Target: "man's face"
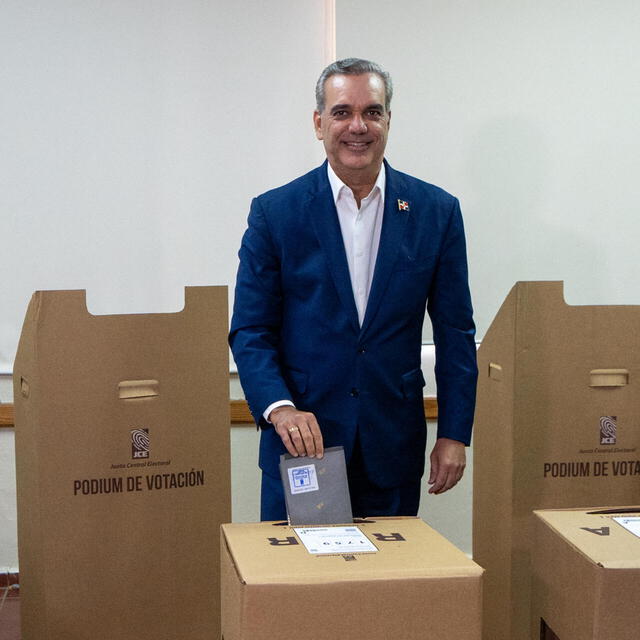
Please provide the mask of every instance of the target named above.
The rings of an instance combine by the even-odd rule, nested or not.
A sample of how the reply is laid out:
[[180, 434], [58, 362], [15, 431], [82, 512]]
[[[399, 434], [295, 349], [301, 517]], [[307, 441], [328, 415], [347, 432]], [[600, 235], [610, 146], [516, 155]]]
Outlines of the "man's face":
[[368, 73], [360, 75], [333, 75], [325, 81], [325, 105], [322, 113], [314, 112], [314, 122], [317, 138], [323, 141], [327, 156], [332, 167], [339, 177], [355, 177], [357, 171], [364, 176], [375, 178], [382, 162], [387, 139], [391, 114], [385, 110], [385, 93], [384, 82], [377, 74]]

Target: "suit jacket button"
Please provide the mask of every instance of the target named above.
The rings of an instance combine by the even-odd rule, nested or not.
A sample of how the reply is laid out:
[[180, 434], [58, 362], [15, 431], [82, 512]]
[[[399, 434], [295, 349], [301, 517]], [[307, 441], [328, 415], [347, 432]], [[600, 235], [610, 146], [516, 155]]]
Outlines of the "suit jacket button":
[[359, 390], [356, 388], [352, 388], [350, 392], [350, 395], [353, 397], [358, 397], [359, 393]]
[[367, 350], [363, 347], [362, 347], [358, 349], [358, 354], [364, 354], [366, 351]]

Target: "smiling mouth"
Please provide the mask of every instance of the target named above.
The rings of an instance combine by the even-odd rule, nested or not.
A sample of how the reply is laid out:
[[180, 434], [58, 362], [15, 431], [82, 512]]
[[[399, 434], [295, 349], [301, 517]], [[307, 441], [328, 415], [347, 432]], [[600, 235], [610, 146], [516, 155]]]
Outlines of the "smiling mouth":
[[344, 141], [343, 144], [344, 144], [349, 148], [353, 150], [363, 150], [367, 148], [370, 144], [370, 142], [366, 142], [358, 141], [359, 142], [351, 141]]

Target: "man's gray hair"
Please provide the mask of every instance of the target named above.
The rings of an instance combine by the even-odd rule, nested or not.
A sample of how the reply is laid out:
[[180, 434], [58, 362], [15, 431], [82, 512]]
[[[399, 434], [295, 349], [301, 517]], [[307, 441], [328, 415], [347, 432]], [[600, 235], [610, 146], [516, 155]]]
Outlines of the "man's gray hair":
[[316, 107], [318, 112], [322, 113], [325, 107], [325, 84], [327, 79], [334, 75], [340, 74], [351, 75], [360, 75], [370, 73], [376, 73], [383, 81], [385, 89], [385, 109], [389, 112], [393, 91], [393, 86], [391, 77], [389, 73], [383, 70], [381, 66], [374, 62], [368, 60], [356, 58], [346, 58], [335, 62], [326, 67], [322, 72], [317, 82], [315, 91], [316, 99]]

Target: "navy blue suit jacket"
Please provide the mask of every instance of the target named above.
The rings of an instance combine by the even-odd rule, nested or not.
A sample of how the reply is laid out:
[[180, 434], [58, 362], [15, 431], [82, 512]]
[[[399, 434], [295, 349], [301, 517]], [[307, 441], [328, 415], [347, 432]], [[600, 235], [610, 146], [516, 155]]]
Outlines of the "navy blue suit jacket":
[[[288, 398], [300, 409], [315, 413], [326, 447], [342, 445], [349, 460], [357, 430], [368, 477], [382, 487], [394, 487], [418, 480], [424, 471], [426, 428], [423, 406], [424, 378], [420, 368], [422, 327], [426, 308], [431, 318], [436, 349], [436, 376], [439, 410], [438, 437], [448, 437], [469, 444], [474, 410], [477, 373], [472, 309], [468, 285], [466, 252], [462, 219], [457, 199], [439, 188], [386, 167], [385, 203], [379, 250], [363, 325], [359, 325], [343, 241], [325, 164], [284, 186], [253, 199], [241, 247], [230, 342], [245, 394], [256, 423], [262, 427], [259, 465], [265, 473], [278, 477], [279, 455], [286, 451], [276, 432], [261, 415], [272, 402]], [[398, 199], [409, 203], [406, 211], [399, 208]]]

